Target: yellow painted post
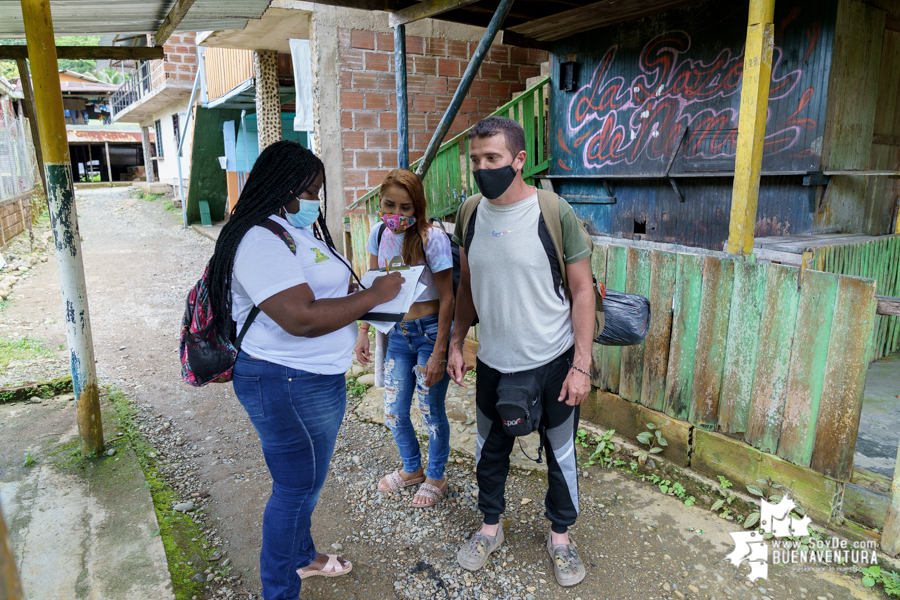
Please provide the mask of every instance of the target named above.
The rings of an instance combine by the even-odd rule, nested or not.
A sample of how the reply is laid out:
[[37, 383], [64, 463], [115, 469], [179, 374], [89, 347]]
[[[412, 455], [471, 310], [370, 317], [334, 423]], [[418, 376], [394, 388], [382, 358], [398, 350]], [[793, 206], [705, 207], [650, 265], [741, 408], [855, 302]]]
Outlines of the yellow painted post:
[[7, 600], [22, 600], [25, 598], [16, 564], [11, 537], [4, 520], [2, 510], [0, 510], [0, 598]]
[[78, 427], [82, 441], [81, 448], [83, 455], [103, 451], [103, 435], [85, 280], [73, 184], [73, 178], [66, 132], [55, 42], [49, 0], [21, 0], [23, 19], [32, 74], [35, 102], [35, 111], [43, 154], [47, 186], [47, 196], [54, 238], [55, 254], [60, 282], [68, 348], [75, 396]]
[[753, 250], [761, 165], [762, 161], [772, 64], [774, 28], [773, 24], [774, 0], [751, 0], [744, 60], [735, 169], [727, 250], [731, 254], [751, 255]]

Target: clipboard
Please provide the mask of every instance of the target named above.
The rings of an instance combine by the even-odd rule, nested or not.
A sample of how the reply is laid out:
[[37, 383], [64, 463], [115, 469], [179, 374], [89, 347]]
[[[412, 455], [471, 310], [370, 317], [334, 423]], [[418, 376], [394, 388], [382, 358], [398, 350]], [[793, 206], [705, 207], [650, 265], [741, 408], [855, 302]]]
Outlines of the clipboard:
[[[379, 330], [390, 330], [392, 324], [402, 321], [403, 317], [421, 293], [426, 289], [424, 284], [419, 282], [425, 268], [424, 264], [415, 266], [402, 268], [404, 282], [397, 298], [376, 307], [371, 311], [362, 316], [361, 319], [369, 322]], [[376, 278], [388, 274], [385, 269], [373, 269], [364, 274], [361, 281], [367, 288]]]

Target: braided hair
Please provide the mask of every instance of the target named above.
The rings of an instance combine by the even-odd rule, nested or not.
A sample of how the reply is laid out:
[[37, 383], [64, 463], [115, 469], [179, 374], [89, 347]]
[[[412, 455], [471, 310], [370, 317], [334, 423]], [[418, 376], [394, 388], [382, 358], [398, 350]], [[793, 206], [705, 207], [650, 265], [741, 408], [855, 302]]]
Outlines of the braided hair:
[[[230, 218], [223, 228], [218, 238], [214, 253], [209, 263], [210, 301], [221, 332], [229, 338], [233, 338], [235, 326], [231, 316], [232, 298], [231, 291], [233, 270], [237, 249], [245, 234], [253, 227], [260, 224], [309, 187], [319, 174], [323, 173], [323, 197], [327, 211], [327, 195], [324, 183], [324, 164], [314, 153], [295, 141], [279, 141], [267, 147], [256, 160]], [[325, 215], [321, 210], [314, 228], [315, 237], [324, 241], [328, 248], [337, 254], [333, 241], [326, 225]]]

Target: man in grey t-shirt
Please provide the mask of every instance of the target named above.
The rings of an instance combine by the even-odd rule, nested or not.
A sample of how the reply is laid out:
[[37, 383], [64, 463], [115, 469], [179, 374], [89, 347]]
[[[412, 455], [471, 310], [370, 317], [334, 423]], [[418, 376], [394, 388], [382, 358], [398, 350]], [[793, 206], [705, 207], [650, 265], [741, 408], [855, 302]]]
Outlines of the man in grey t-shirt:
[[[467, 369], [462, 356], [462, 344], [476, 313], [479, 319], [479, 345], [476, 370], [477, 441], [476, 462], [480, 510], [484, 513], [483, 525], [459, 551], [458, 564], [470, 570], [481, 569], [492, 551], [503, 543], [503, 531], [498, 519], [505, 509], [504, 491], [514, 439], [506, 434], [496, 408], [498, 383], [504, 374], [534, 371], [542, 393], [544, 438], [547, 444], [548, 484], [545, 515], [552, 524], [547, 546], [559, 584], [577, 585], [585, 576], [584, 566], [568, 535], [568, 527], [574, 524], [578, 513], [577, 471], [574, 438], [578, 424], [579, 406], [591, 390], [589, 374], [595, 317], [594, 296], [589, 247], [573, 209], [560, 199], [560, 216], [569, 295], [558, 283], [540, 235], [548, 233], [542, 222], [537, 190], [523, 181], [522, 172], [526, 157], [524, 133], [518, 122], [501, 117], [491, 117], [477, 123], [469, 133], [471, 163], [476, 182], [483, 195], [465, 232], [457, 230], [453, 238], [460, 246], [461, 275], [457, 293], [455, 323], [448, 355], [448, 373], [460, 386]], [[466, 233], [471, 235], [470, 246], [465, 250]]]

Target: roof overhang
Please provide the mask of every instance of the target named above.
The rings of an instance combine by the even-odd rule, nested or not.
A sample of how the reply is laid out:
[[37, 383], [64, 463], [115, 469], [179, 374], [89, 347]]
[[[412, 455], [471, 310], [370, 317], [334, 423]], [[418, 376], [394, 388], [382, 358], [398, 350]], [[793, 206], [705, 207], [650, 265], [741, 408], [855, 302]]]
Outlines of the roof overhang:
[[198, 39], [197, 44], [204, 46], [256, 50], [273, 50], [285, 53], [290, 53], [289, 39], [309, 39], [309, 18], [312, 13], [305, 10], [270, 7], [260, 19], [250, 20], [242, 30], [227, 29], [209, 32]]
[[[658, 13], [706, 0], [515, 0], [502, 26], [504, 43], [526, 47], [547, 48], [549, 43], [578, 33]], [[433, 19], [483, 27], [487, 26], [495, 11], [497, 0], [481, 0], [474, 2], [467, 0], [426, 0], [420, 3], [415, 0], [307, 0], [313, 4], [335, 5], [350, 8], [395, 11], [415, 6], [418, 12], [424, 12], [419, 7], [423, 4], [433, 4], [437, 14], [429, 15]], [[455, 7], [447, 10], [448, 3]]]
[[[255, 111], [256, 107], [255, 79], [248, 79], [224, 95], [208, 103], [205, 108], [239, 109]], [[294, 101], [296, 97], [296, 92], [294, 87], [279, 87], [281, 105]]]
[[[114, 34], [156, 34], [177, 2], [170, 0], [93, 0], [89, 2], [66, 0], [50, 0], [51, 12], [55, 35]], [[195, 0], [177, 26], [176, 30], [192, 32], [225, 29], [243, 29], [249, 20], [261, 18], [271, 0]], [[25, 37], [20, 0], [0, 0], [0, 38]]]

